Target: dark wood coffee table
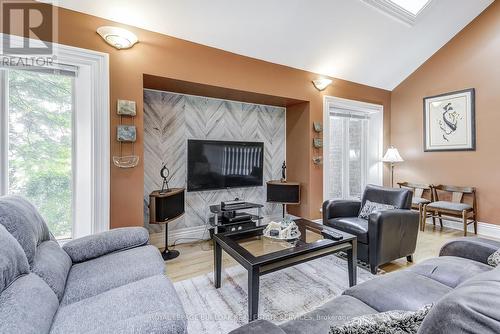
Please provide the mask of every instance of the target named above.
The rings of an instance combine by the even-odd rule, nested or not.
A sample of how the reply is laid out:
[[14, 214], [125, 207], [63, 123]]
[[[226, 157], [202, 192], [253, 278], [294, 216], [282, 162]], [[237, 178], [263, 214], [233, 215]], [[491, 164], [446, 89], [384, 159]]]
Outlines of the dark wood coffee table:
[[[344, 250], [348, 256], [348, 274], [349, 286], [355, 286], [357, 277], [357, 241], [355, 236], [305, 219], [295, 220], [301, 233], [301, 237], [294, 242], [278, 241], [262, 236], [265, 225], [246, 231], [220, 233], [214, 235], [214, 281], [216, 289], [221, 287], [222, 249], [248, 270], [248, 317], [250, 322], [258, 318], [259, 283], [260, 276], [298, 264], [332, 254]], [[324, 230], [334, 231], [343, 235], [343, 239], [338, 241], [326, 239], [320, 234]]]

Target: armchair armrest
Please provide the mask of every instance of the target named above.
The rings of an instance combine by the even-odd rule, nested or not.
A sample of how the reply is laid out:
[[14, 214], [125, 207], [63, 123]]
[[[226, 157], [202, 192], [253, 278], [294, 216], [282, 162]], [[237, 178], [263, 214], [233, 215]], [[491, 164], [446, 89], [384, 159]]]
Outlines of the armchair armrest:
[[261, 333], [270, 334], [286, 334], [281, 328], [265, 320], [257, 320], [249, 323], [230, 332], [229, 334], [263, 334]]
[[415, 250], [419, 227], [419, 213], [411, 210], [403, 209], [396, 209], [392, 210], [382, 211], [370, 214], [368, 227], [369, 243], [370, 251], [369, 249], [370, 264], [382, 264], [395, 259], [413, 254]]
[[323, 217], [323, 222], [333, 218], [346, 217], [357, 217], [360, 210], [361, 205], [361, 201], [345, 200], [328, 200], [323, 203], [322, 211]]
[[489, 256], [500, 248], [500, 242], [492, 240], [481, 238], [464, 237], [454, 240], [450, 241], [443, 246], [440, 251], [439, 256], [451, 256], [460, 257], [468, 259], [487, 264], [487, 260]]
[[84, 262], [116, 251], [124, 250], [141, 246], [148, 244], [149, 238], [149, 233], [144, 227], [128, 227], [126, 228], [119, 228], [104, 232], [72, 240], [63, 245], [63, 249], [70, 257], [74, 263]]

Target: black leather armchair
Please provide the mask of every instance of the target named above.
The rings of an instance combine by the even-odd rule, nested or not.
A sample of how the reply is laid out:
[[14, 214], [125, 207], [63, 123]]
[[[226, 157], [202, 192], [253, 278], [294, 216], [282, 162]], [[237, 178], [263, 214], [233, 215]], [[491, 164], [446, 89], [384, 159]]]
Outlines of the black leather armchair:
[[[323, 203], [323, 224], [342, 231], [356, 235], [358, 239], [358, 259], [370, 264], [371, 273], [376, 274], [379, 265], [405, 256], [409, 262], [413, 260], [412, 255], [415, 251], [419, 226], [419, 214], [411, 210], [412, 192], [408, 189], [385, 188], [368, 184], [360, 201], [342, 200], [330, 200]], [[370, 213], [369, 220], [358, 218], [359, 213], [366, 200], [395, 206], [398, 209]]]

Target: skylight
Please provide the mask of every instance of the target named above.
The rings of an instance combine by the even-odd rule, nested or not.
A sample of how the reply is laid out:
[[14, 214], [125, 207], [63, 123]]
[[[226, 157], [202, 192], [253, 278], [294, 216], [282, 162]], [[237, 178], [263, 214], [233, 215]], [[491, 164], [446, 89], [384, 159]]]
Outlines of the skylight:
[[411, 25], [415, 24], [417, 18], [428, 5], [432, 0], [361, 0], [366, 3], [401, 21]]
[[393, 3], [407, 11], [416, 16], [427, 4], [430, 0], [390, 0], [390, 2], [394, 2]]

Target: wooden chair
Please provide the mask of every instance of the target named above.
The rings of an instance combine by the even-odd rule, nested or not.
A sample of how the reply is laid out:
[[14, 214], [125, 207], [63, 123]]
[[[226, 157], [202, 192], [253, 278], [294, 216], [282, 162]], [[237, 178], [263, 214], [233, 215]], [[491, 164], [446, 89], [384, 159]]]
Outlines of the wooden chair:
[[[474, 187], [461, 187], [446, 185], [440, 185], [436, 186], [431, 186], [435, 202], [423, 205], [423, 215], [426, 216], [429, 212], [431, 217], [439, 219], [441, 227], [443, 226], [442, 217], [444, 214], [448, 220], [463, 222], [464, 232], [464, 236], [467, 236], [467, 228], [469, 224], [474, 224], [474, 233], [477, 234], [477, 210], [476, 191]], [[451, 201], [439, 200], [439, 192], [446, 192], [451, 194]], [[464, 195], [469, 195], [472, 199], [472, 204], [463, 203]]]
[[[419, 211], [419, 222], [420, 230], [424, 231], [425, 218], [426, 218], [423, 214], [423, 208], [425, 204], [430, 204], [433, 200], [433, 192], [431, 188], [431, 185], [427, 184], [421, 184], [406, 182], [399, 182], [398, 184], [400, 188], [407, 188], [413, 190], [412, 205], [412, 209]], [[424, 197], [428, 194], [427, 198]]]

